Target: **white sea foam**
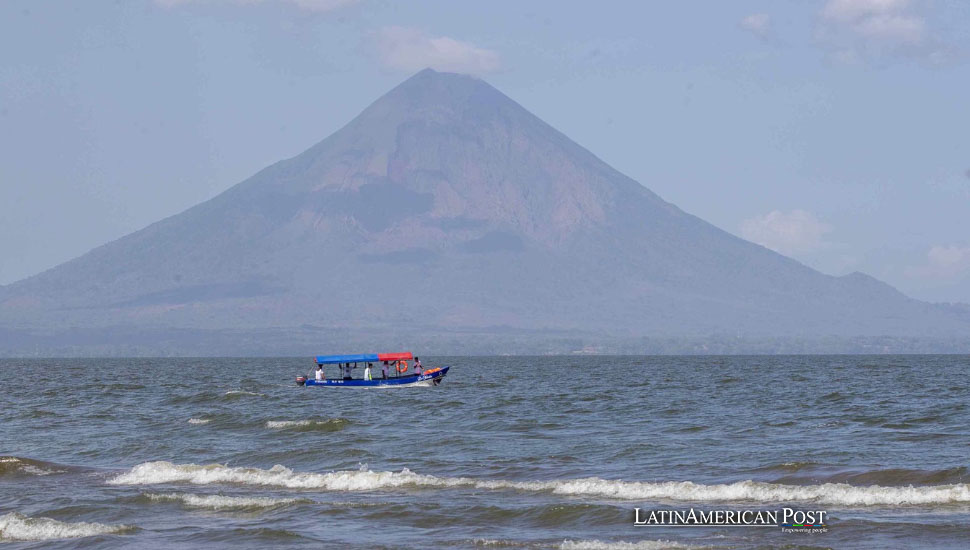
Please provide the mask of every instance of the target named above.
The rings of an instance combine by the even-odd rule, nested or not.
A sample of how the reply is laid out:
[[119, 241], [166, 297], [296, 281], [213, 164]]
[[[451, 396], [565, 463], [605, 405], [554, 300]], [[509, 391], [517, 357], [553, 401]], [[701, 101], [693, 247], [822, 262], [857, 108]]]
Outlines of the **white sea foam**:
[[55, 465], [38, 461], [11, 456], [0, 456], [0, 474], [15, 473], [39, 476], [43, 476], [55, 474], [66, 473], [68, 470], [59, 469], [54, 467]]
[[610, 542], [595, 540], [585, 540], [577, 541], [565, 540], [560, 546], [560, 550], [669, 550], [682, 550], [699, 548], [672, 541], [664, 540], [629, 542], [620, 541], [618, 542]]
[[265, 395], [260, 393], [242, 390], [230, 390], [225, 393], [226, 396], [258, 396], [262, 397]]
[[595, 478], [525, 482], [501, 480], [485, 480], [462, 477], [439, 477], [414, 473], [406, 469], [399, 472], [341, 471], [326, 473], [300, 473], [280, 465], [267, 469], [230, 467], [216, 464], [203, 466], [193, 464], [179, 465], [168, 462], [142, 463], [109, 481], [114, 484], [133, 484], [188, 483], [201, 485], [230, 483], [247, 485], [343, 491], [362, 491], [402, 487], [419, 487], [440, 488], [464, 486], [489, 490], [512, 490], [622, 500], [645, 500], [703, 502], [808, 502], [839, 506], [882, 506], [970, 503], [970, 484], [958, 484], [914, 487], [856, 486], [841, 483], [801, 486], [748, 481], [709, 485], [690, 482], [638, 482], [607, 480]]
[[290, 420], [268, 421], [265, 424], [267, 428], [276, 429], [311, 428], [338, 428], [350, 421], [340, 418], [333, 418], [326, 420], [314, 420], [310, 419], [298, 420]]
[[271, 508], [296, 504], [313, 502], [307, 499], [293, 498], [245, 497], [218, 495], [203, 495], [183, 493], [150, 494], [144, 495], [149, 499], [156, 502], [177, 502], [187, 507], [194, 508], [203, 508], [215, 510], [232, 510], [258, 508]]
[[216, 464], [203, 466], [193, 464], [179, 465], [168, 462], [150, 462], [137, 465], [131, 470], [108, 481], [112, 484], [127, 485], [159, 484], [180, 482], [202, 485], [231, 483], [258, 486], [270, 486], [297, 489], [311, 489], [359, 491], [406, 486], [437, 486], [449, 481], [440, 478], [415, 474], [405, 469], [401, 472], [341, 471], [322, 474], [316, 473], [299, 473], [280, 465], [267, 469], [231, 467]]
[[298, 421], [266, 421], [266, 427], [270, 428], [279, 429], [302, 426], [308, 426], [312, 423], [317, 421], [305, 420]]
[[124, 525], [107, 525], [87, 522], [67, 523], [48, 518], [32, 518], [16, 513], [10, 513], [0, 516], [0, 541], [40, 541], [53, 539], [76, 538], [94, 536], [106, 534], [118, 534], [133, 530], [135, 527]]
[[857, 486], [839, 483], [802, 486], [746, 481], [724, 484], [707, 485], [690, 482], [664, 482], [658, 483], [613, 481], [593, 478], [575, 480], [551, 482], [554, 486], [548, 487], [550, 482], [539, 483], [539, 487], [549, 488], [555, 493], [569, 495], [586, 495], [625, 500], [663, 500], [709, 502], [810, 502], [832, 505], [853, 506], [906, 505], [926, 505], [970, 502], [970, 485], [960, 484], [915, 487]]
[[209, 419], [191, 418], [187, 420], [189, 424], [200, 425], [206, 424], [212, 421]]

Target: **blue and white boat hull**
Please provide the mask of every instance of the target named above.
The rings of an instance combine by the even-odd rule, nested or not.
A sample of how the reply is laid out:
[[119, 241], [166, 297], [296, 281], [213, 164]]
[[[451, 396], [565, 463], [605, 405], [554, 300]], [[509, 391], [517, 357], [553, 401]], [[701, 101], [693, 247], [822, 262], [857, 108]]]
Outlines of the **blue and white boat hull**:
[[440, 384], [450, 367], [447, 366], [433, 372], [419, 375], [413, 374], [405, 376], [394, 377], [390, 377], [386, 379], [376, 378], [372, 380], [356, 379], [328, 379], [319, 381], [314, 379], [307, 379], [303, 385], [308, 386], [353, 387], [374, 387], [435, 386]]

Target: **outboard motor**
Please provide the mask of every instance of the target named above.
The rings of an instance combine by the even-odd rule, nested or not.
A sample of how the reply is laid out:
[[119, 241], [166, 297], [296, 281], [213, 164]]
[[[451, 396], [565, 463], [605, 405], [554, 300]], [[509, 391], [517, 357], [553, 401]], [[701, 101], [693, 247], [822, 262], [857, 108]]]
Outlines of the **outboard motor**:
[[306, 382], [307, 378], [303, 376], [299, 376], [296, 378], [296, 382], [298, 386], [304, 386]]

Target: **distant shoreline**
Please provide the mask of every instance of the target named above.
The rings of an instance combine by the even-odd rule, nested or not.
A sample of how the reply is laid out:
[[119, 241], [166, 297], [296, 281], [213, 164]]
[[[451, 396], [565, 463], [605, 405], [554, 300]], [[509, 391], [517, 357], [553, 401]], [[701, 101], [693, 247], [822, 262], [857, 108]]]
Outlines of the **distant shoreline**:
[[250, 330], [132, 329], [107, 328], [52, 331], [0, 329], [0, 358], [171, 357], [309, 357], [326, 351], [352, 350], [380, 343], [386, 347], [419, 350], [423, 356], [569, 356], [578, 358], [602, 356], [705, 356], [860, 355], [970, 355], [970, 338], [949, 337], [945, 338], [886, 336], [797, 338], [793, 337], [732, 337], [728, 335], [648, 337], [613, 337], [591, 334], [553, 334], [530, 331], [517, 332], [513, 330], [452, 333], [429, 331], [390, 332], [386, 331], [281, 329]]

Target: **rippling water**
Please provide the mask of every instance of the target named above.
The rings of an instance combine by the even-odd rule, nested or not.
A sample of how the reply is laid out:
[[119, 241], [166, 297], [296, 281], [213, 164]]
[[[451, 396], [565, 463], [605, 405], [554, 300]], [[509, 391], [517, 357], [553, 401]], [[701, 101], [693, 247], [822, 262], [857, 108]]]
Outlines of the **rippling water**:
[[[425, 364], [454, 366], [440, 387], [383, 389], [301, 388], [292, 380], [312, 367], [309, 359], [0, 360], [0, 541], [3, 547], [307, 547], [602, 548], [607, 549], [788, 547], [793, 548], [966, 547], [970, 514], [970, 381], [970, 358], [961, 356], [800, 357], [434, 357]], [[776, 509], [782, 506], [829, 510], [827, 534], [784, 533], [779, 529], [633, 527], [633, 508], [691, 508]]]

